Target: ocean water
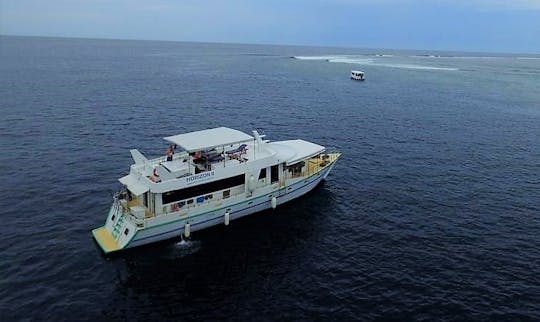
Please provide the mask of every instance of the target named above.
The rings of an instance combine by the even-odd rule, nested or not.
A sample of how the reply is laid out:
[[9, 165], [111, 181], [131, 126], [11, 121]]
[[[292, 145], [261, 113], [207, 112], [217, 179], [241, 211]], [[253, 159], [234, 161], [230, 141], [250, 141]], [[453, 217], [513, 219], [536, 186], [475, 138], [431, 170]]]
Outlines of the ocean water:
[[[540, 56], [333, 48], [107, 40], [0, 37], [0, 303], [1, 320], [339, 320], [540, 320]], [[194, 233], [190, 241], [170, 240], [105, 258], [91, 237], [90, 230], [103, 224], [111, 199], [111, 192], [119, 188], [118, 178], [127, 172], [132, 161], [128, 149], [137, 148], [149, 156], [164, 154], [164, 136], [225, 125], [242, 130], [260, 129], [270, 140], [304, 138], [344, 153], [325, 183], [295, 202], [211, 229]], [[350, 69], [364, 70], [366, 82], [349, 80]]]

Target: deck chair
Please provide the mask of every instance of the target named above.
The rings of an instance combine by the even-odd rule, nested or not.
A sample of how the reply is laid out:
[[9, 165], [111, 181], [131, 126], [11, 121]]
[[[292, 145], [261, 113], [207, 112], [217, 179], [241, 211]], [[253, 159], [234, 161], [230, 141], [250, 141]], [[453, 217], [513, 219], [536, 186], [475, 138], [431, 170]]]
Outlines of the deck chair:
[[225, 152], [230, 155], [230, 154], [241, 153], [245, 153], [245, 150], [247, 150], [247, 145], [245, 144], [243, 144], [238, 147], [238, 148], [228, 151]]

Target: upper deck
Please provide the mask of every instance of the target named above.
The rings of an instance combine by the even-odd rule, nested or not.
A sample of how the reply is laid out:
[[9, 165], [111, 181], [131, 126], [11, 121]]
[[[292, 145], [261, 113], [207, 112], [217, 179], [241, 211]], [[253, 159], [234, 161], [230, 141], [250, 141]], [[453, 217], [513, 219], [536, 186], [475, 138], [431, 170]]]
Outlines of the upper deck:
[[182, 148], [188, 152], [204, 151], [220, 147], [224, 148], [225, 146], [252, 141], [256, 138], [237, 130], [224, 127], [216, 128], [192, 132], [166, 137], [164, 139]]
[[224, 127], [193, 132], [166, 137], [166, 140], [180, 147], [183, 151], [149, 160], [136, 150], [131, 151], [135, 163], [131, 166], [129, 175], [120, 178], [120, 182], [136, 195], [140, 195], [150, 190], [155, 193], [160, 193], [197, 184], [201, 182], [211, 181], [246, 173], [252, 173], [262, 168], [280, 163], [293, 164], [324, 151], [324, 147], [313, 143], [301, 140], [295, 140], [276, 142], [263, 141], [261, 136], [254, 130], [252, 136], [236, 130]]

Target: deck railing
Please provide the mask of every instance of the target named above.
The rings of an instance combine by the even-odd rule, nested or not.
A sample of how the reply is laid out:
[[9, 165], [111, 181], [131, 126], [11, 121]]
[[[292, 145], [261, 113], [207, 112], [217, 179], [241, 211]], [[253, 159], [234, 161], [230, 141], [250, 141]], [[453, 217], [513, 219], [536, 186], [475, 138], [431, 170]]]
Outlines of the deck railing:
[[304, 166], [302, 166], [302, 170], [293, 172], [287, 172], [286, 179], [302, 178], [303, 177], [312, 175], [320, 171], [326, 167], [326, 166], [334, 161], [339, 157], [339, 153], [330, 153], [328, 154], [322, 154], [311, 158], [306, 160]]
[[332, 153], [328, 154], [322, 154], [318, 156], [308, 159], [306, 163], [306, 168], [305, 172], [307, 176], [314, 174], [318, 172], [324, 168], [329, 164], [333, 162], [338, 158], [339, 154], [335, 153]]

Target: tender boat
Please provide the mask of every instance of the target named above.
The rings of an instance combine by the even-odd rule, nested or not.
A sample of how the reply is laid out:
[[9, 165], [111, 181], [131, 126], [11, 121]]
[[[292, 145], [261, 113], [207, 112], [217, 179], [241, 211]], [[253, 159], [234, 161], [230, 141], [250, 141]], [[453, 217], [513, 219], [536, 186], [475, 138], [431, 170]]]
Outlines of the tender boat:
[[364, 72], [355, 70], [352, 70], [351, 73], [351, 79], [356, 80], [364, 81], [365, 80], [364, 76]]
[[[103, 226], [91, 232], [105, 254], [179, 236], [189, 237], [192, 232], [221, 224], [228, 225], [232, 220], [267, 209], [273, 208], [307, 193], [327, 177], [341, 154], [327, 152], [325, 147], [303, 140], [292, 140], [271, 142], [255, 131], [250, 135], [234, 129], [222, 127], [165, 137], [172, 145], [165, 156], [149, 160], [137, 150], [130, 150], [134, 163], [130, 168], [129, 174], [119, 179], [123, 188], [113, 196], [113, 202]], [[175, 154], [173, 148], [179, 149]]]

